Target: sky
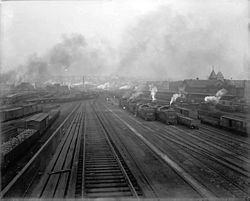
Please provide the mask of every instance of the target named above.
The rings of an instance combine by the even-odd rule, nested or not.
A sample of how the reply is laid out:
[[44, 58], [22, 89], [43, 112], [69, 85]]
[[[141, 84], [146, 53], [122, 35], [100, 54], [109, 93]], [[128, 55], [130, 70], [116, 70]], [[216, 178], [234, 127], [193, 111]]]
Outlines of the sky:
[[[93, 69], [104, 68], [97, 72], [119, 73], [126, 75], [139, 75], [154, 79], [179, 79], [200, 77], [204, 79], [211, 70], [211, 66], [215, 66], [216, 71], [221, 70], [225, 76], [240, 79], [244, 78], [246, 69], [247, 27], [247, 1], [233, 0], [210, 1], [194, 0], [129, 0], [125, 1], [117, 0], [87, 0], [83, 1], [41, 1], [1, 2], [1, 69], [4, 73], [9, 70], [27, 66], [30, 71], [34, 62], [34, 52], [37, 60], [45, 62], [47, 69], [52, 72], [52, 68], [59, 69], [58, 65], [66, 66], [63, 62], [53, 63], [57, 68], [52, 66], [51, 59], [59, 45], [62, 48], [70, 48], [69, 54], [74, 56], [67, 63], [70, 72], [75, 73], [79, 70], [83, 73], [93, 71]], [[82, 35], [86, 45], [74, 47], [66, 45], [65, 38], [74, 38], [77, 34]], [[91, 67], [83, 69], [87, 65]]]

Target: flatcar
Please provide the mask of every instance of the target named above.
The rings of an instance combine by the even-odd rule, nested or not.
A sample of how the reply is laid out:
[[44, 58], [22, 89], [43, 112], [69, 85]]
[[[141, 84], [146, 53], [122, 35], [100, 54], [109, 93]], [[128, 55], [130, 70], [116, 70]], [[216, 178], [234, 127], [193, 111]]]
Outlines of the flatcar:
[[196, 119], [193, 119], [180, 114], [177, 114], [177, 121], [178, 123], [186, 126], [193, 129], [194, 128], [198, 129], [200, 124], [200, 120]]
[[166, 124], [170, 124], [174, 125], [177, 124], [177, 118], [176, 111], [168, 106], [166, 105], [167, 106], [162, 106], [158, 108], [156, 113], [157, 119], [158, 120]]

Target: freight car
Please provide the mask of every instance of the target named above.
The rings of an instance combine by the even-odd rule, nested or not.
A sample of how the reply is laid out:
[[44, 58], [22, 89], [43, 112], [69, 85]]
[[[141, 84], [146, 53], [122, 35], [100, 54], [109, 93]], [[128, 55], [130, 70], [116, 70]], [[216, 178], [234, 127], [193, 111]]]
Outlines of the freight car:
[[20, 118], [30, 115], [34, 113], [41, 112], [42, 110], [42, 109], [41, 105], [33, 104], [29, 104], [25, 105], [19, 105], [19, 107], [3, 109], [1, 110], [0, 111], [1, 122], [3, 122]]
[[230, 112], [235, 112], [240, 110], [239, 106], [233, 105], [229, 105], [217, 104], [216, 107], [217, 108], [221, 110], [221, 111]]
[[28, 150], [31, 145], [37, 140], [39, 136], [39, 132], [37, 130], [29, 129], [25, 129], [25, 130], [15, 137], [11, 138], [12, 139], [6, 142], [1, 145], [1, 156], [2, 168], [6, 168], [9, 165], [13, 163]]
[[23, 115], [23, 108], [21, 107], [16, 107], [14, 108], [10, 108], [1, 110], [0, 114], [1, 116], [1, 121], [5, 122], [3, 121], [13, 120], [19, 118], [21, 118]]
[[49, 125], [50, 125], [58, 118], [60, 114], [60, 110], [56, 109], [54, 109], [50, 111], [49, 114]]
[[155, 109], [146, 104], [142, 104], [138, 106], [138, 116], [146, 120], [149, 120], [154, 121], [155, 119]]
[[49, 115], [46, 113], [39, 113], [35, 115], [34, 115], [27, 119], [26, 118], [26, 122], [27, 128], [38, 130], [41, 134], [44, 130], [45, 131], [49, 124]]
[[174, 125], [177, 124], [177, 118], [176, 111], [168, 106], [167, 104], [166, 106], [162, 106], [158, 108], [156, 112], [157, 120], [158, 120], [166, 124], [170, 124]]
[[180, 114], [177, 114], [177, 121], [178, 123], [186, 126], [190, 128], [194, 128], [199, 129], [200, 121], [200, 120], [190, 118]]
[[249, 119], [246, 119], [238, 117], [226, 115], [225, 115], [220, 118], [220, 126], [223, 128], [234, 131], [241, 133], [248, 134], [250, 133], [250, 126]]
[[189, 109], [177, 106], [174, 107], [174, 108], [176, 112], [183, 115], [184, 116], [189, 117], [193, 119], [198, 119], [198, 113], [194, 110]]

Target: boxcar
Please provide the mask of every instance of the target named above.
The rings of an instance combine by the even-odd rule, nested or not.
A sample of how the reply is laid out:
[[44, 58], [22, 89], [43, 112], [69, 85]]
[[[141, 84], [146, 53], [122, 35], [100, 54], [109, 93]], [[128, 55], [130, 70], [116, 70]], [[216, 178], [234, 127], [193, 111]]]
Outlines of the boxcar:
[[220, 123], [221, 127], [231, 130], [247, 134], [249, 134], [250, 130], [250, 125], [249, 120], [246, 119], [233, 116], [232, 116], [225, 115], [220, 118]]
[[46, 113], [40, 113], [36, 114], [27, 119], [26, 120], [27, 128], [39, 130], [41, 134], [48, 126], [49, 124], [48, 120], [49, 122], [49, 115]]
[[6, 121], [19, 118], [23, 116], [23, 108], [21, 107], [17, 107], [15, 108], [5, 109], [4, 112], [4, 117], [5, 121]]
[[178, 114], [177, 117], [177, 121], [178, 123], [186, 126], [190, 128], [196, 128], [198, 129], [200, 124], [200, 120], [194, 119]]
[[175, 108], [174, 108], [177, 112], [178, 113], [182, 114], [184, 116], [189, 117], [194, 119], [198, 119], [198, 113], [196, 111], [189, 109], [181, 107], [175, 106]]

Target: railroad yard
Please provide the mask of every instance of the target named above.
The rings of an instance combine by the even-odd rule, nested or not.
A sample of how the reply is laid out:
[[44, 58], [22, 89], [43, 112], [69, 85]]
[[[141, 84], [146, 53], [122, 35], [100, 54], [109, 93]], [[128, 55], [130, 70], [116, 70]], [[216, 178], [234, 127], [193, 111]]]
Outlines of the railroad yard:
[[14, 1], [4, 0], [0, 10], [1, 31], [0, 78], [0, 159], [1, 177], [0, 200], [85, 200], [106, 201], [113, 200], [126, 201], [130, 200], [237, 201], [250, 201], [250, 42], [250, 1], [225, 0], [221, 1], [170, 0], [86, 1]]
[[100, 197], [157, 198], [214, 198], [247, 198], [250, 194], [250, 158], [249, 154], [250, 148], [249, 137], [235, 135], [231, 132], [207, 125], [200, 125], [199, 129], [191, 129], [181, 125], [167, 125], [157, 121], [147, 121], [119, 107], [119, 100], [110, 97], [111, 101], [107, 101], [106, 96], [99, 96], [99, 98], [80, 101], [69, 104], [65, 108], [63, 122], [55, 124], [55, 128], [46, 139], [41, 141], [41, 145], [34, 149], [34, 156], [28, 158], [21, 168], [16, 170], [17, 174], [11, 177], [2, 190], [2, 195], [6, 197], [37, 198], [96, 198]]

